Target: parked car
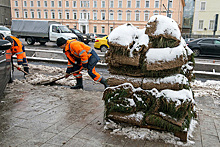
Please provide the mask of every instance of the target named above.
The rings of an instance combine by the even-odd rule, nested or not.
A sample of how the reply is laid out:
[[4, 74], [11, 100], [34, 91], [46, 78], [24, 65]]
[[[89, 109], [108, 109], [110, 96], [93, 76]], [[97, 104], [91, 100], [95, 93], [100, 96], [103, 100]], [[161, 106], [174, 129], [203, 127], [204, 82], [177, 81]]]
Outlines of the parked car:
[[220, 55], [220, 39], [216, 38], [198, 38], [200, 39], [196, 39], [190, 42], [187, 43], [188, 47], [192, 49], [194, 53], [195, 56], [206, 55]]
[[87, 33], [87, 35], [89, 35], [91, 39], [92, 42], [95, 42], [96, 36], [94, 33]]
[[102, 50], [100, 51], [103, 52], [108, 51], [106, 50], [110, 47], [109, 46], [107, 42], [108, 36], [106, 36], [102, 38], [96, 38], [94, 45], [94, 48], [98, 50]]
[[11, 68], [12, 70], [11, 65], [12, 67], [11, 62], [11, 54], [8, 53], [11, 53], [10, 46], [11, 48], [11, 43], [9, 41], [0, 39], [0, 96], [2, 96], [4, 90], [8, 82], [12, 81], [12, 78], [13, 74]]
[[186, 43], [187, 43], [194, 40], [194, 38], [186, 38], [184, 39]]
[[77, 29], [70, 29], [72, 32], [73, 33], [76, 35], [77, 35], [79, 41], [83, 42], [87, 44], [91, 41], [91, 40], [90, 36], [83, 33], [79, 30]]
[[0, 35], [3, 35], [3, 37], [10, 36], [11, 36], [11, 30], [8, 28], [4, 26], [0, 26]]
[[95, 38], [102, 38], [108, 35], [104, 34], [95, 34]]

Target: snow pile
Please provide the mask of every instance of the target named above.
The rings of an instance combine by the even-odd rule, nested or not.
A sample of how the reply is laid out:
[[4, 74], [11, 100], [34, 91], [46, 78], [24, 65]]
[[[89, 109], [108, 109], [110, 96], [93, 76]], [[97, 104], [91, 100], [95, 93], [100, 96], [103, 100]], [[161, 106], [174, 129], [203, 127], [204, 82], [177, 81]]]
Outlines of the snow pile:
[[177, 59], [175, 58], [179, 58], [182, 55], [184, 58], [185, 61], [187, 58], [186, 54], [186, 50], [182, 45], [181, 43], [178, 47], [170, 48], [150, 48], [148, 52], [146, 53], [146, 57], [145, 61], [149, 63], [154, 63], [160, 61], [168, 62]]
[[171, 36], [177, 39], [178, 40], [182, 39], [181, 38], [181, 33], [177, 24], [174, 20], [165, 16], [161, 15], [154, 15], [156, 16], [152, 16], [148, 22], [147, 26], [147, 30], [150, 29], [154, 28], [155, 26], [151, 25], [152, 23], [156, 22], [156, 27], [151, 33], [151, 36], [158, 36], [162, 34], [167, 38], [170, 36]]
[[[65, 69], [63, 68], [47, 66], [43, 65], [39, 65], [29, 64], [30, 71], [34, 71], [34, 73], [30, 73], [29, 75], [26, 75], [26, 80], [23, 82], [27, 82], [34, 85], [42, 84], [46, 82], [46, 83], [51, 82], [56, 79], [64, 76], [65, 74]], [[74, 76], [72, 75], [67, 78], [63, 78], [55, 82], [54, 84], [61, 85], [72, 86], [76, 84], [76, 80]], [[85, 71], [81, 71], [82, 74], [84, 79], [88, 79], [90, 78], [87, 72]]]
[[109, 36], [108, 39], [109, 42], [116, 43], [121, 45], [126, 46], [133, 42], [137, 36], [138, 35], [137, 32], [137, 28], [132, 25], [133, 24], [128, 23], [120, 26], [119, 26], [112, 31]]

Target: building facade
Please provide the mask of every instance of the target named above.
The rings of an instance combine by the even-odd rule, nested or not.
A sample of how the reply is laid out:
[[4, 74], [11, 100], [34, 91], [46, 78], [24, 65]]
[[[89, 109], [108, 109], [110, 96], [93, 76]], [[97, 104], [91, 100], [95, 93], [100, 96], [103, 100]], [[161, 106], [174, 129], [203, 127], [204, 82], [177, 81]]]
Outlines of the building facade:
[[[193, 35], [210, 36], [212, 36], [214, 31], [215, 22], [216, 16], [216, 14], [220, 15], [220, 10], [219, 5], [220, 7], [220, 1], [218, 0], [195, 0], [195, 10], [193, 20], [193, 29], [192, 31]], [[217, 29], [215, 34], [216, 36], [220, 36], [220, 19], [218, 19], [217, 24]]]
[[[183, 13], [183, 8], [185, 4], [184, 0], [16, 0], [11, 0], [12, 14], [12, 19], [29, 19], [40, 20], [52, 20], [60, 22], [70, 28], [76, 28], [80, 30], [85, 33], [92, 33], [109, 34], [112, 30], [118, 26], [126, 23], [130, 23], [139, 28], [144, 28], [147, 22], [151, 16], [156, 15], [167, 15], [167, 13], [182, 27]], [[169, 1], [169, 8], [168, 5], [168, 1]]]
[[11, 25], [11, 7], [10, 0], [0, 0], [0, 15], [1, 13], [0, 20], [0, 25], [4, 25], [9, 26]]

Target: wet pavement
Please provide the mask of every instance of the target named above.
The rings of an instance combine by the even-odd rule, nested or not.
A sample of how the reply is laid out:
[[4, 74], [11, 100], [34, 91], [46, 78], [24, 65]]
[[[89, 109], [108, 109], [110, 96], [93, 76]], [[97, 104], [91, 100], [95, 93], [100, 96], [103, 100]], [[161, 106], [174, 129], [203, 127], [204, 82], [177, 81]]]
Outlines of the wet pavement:
[[[91, 80], [84, 80], [84, 90], [72, 90], [68, 87], [58, 86], [35, 86], [15, 81], [7, 86], [4, 98], [0, 99], [0, 147], [61, 147], [113, 147], [141, 147], [145, 146], [150, 147], [165, 147], [176, 146], [178, 145], [166, 144], [162, 141], [156, 141], [136, 140], [130, 139], [124, 136], [111, 135], [109, 131], [104, 130], [103, 116], [104, 108], [104, 103], [102, 100], [102, 96], [104, 88], [102, 84], [95, 83]], [[193, 140], [195, 144], [191, 146], [201, 147], [220, 147], [220, 107], [219, 103], [214, 103], [214, 99], [211, 95], [207, 97], [197, 97], [196, 100], [198, 108], [198, 116], [199, 124], [195, 131]], [[15, 78], [22, 79], [24, 76], [16, 71]], [[107, 73], [103, 72], [104, 77], [106, 77]]]

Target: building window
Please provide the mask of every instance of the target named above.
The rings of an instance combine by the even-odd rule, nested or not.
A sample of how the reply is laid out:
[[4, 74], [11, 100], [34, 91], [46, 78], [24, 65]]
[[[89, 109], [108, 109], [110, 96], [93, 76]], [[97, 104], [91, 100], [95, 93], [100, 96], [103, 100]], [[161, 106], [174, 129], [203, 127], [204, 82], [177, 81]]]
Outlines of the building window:
[[105, 20], [105, 12], [102, 12], [101, 15], [101, 20]]
[[129, 0], [127, 2], [127, 8], [131, 8], [131, 1]]
[[68, 8], [69, 8], [69, 1], [65, 1], [65, 7]]
[[34, 2], [32, 1], [30, 1], [30, 7], [34, 7]]
[[62, 6], [62, 1], [58, 1], [58, 7], [61, 8]]
[[173, 6], [173, 0], [168, 0], [169, 4], [169, 8], [172, 8]]
[[118, 8], [122, 8], [122, 0], [119, 0], [118, 3]]
[[51, 12], [51, 19], [55, 19], [55, 12]]
[[114, 1], [112, 0], [110, 2], [110, 8], [114, 8]]
[[40, 1], [37, 1], [37, 7], [40, 7]]
[[[158, 12], [154, 12], [154, 15], [159, 15], [159, 13]], [[170, 15], [171, 17], [171, 14]]]
[[101, 8], [105, 8], [105, 1], [101, 1]]
[[47, 19], [48, 17], [48, 12], [46, 10], [44, 13], [44, 18]]
[[148, 21], [149, 17], [149, 13], [145, 13], [144, 16], [144, 21]]
[[97, 12], [93, 12], [93, 20], [97, 20]]
[[145, 8], [149, 8], [150, 4], [149, 0], [145, 1]]
[[15, 7], [18, 7], [18, 1], [14, 1]]
[[34, 11], [31, 11], [31, 18], [34, 18]]
[[102, 26], [102, 33], [105, 33], [105, 28], [106, 27]]
[[201, 11], [204, 11], [206, 6], [206, 2], [201, 2]]
[[44, 7], [47, 7], [47, 1], [44, 1]]
[[70, 15], [69, 12], [65, 12], [66, 19], [70, 19]]
[[140, 8], [140, 0], [136, 0], [136, 8]]
[[203, 20], [199, 20], [199, 25], [198, 29], [202, 30], [203, 28], [203, 23], [204, 21]]
[[51, 1], [51, 7], [54, 7], [55, 6], [54, 1]]
[[58, 12], [58, 19], [62, 19], [62, 12]]
[[140, 13], [135, 13], [135, 19], [136, 21], [140, 21]]
[[38, 14], [38, 18], [41, 18], [41, 12], [39, 11], [36, 13]]
[[24, 18], [28, 18], [28, 12], [26, 11], [24, 11]]
[[159, 8], [159, 0], [155, 0], [155, 3], [154, 8]]
[[73, 14], [73, 19], [77, 19], [77, 13], [75, 11]]
[[83, 8], [84, 6], [84, 8], [88, 7], [89, 9], [89, 1], [80, 1], [80, 7]]
[[110, 17], [109, 20], [114, 20], [114, 13], [110, 13]]
[[210, 20], [209, 25], [209, 30], [214, 30], [214, 20]]
[[76, 8], [77, 6], [77, 1], [73, 1], [73, 8]]
[[93, 7], [96, 8], [97, 8], [97, 1], [93, 1]]
[[120, 11], [118, 14], [118, 20], [122, 20], [122, 13]]
[[126, 19], [127, 21], [131, 21], [131, 14], [132, 13], [128, 12], [126, 14]]
[[93, 28], [93, 32], [96, 33], [97, 33], [97, 26], [94, 26]]
[[24, 7], [27, 7], [27, 1], [24, 1]]

